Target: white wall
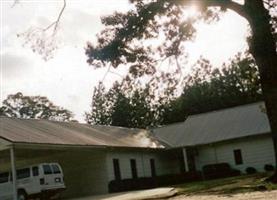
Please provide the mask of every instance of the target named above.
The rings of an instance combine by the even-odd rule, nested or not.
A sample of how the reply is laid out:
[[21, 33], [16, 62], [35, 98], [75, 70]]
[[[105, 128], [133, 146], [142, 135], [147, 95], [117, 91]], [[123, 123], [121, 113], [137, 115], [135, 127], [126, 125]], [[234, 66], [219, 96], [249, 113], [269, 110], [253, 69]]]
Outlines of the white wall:
[[180, 172], [179, 168], [179, 163], [176, 155], [168, 152], [155, 151], [143, 150], [123, 150], [118, 149], [109, 152], [107, 156], [108, 177], [109, 181], [113, 180], [115, 179], [114, 174], [113, 163], [113, 159], [119, 159], [121, 176], [122, 179], [127, 179], [132, 178], [132, 175], [130, 163], [130, 159], [135, 159], [137, 166], [138, 177], [151, 177], [150, 159], [155, 159], [156, 174], [157, 176], [161, 175], [170, 174], [175, 174]]
[[[203, 165], [218, 163], [226, 162], [230, 164], [233, 169], [239, 169], [244, 174], [247, 167], [253, 167], [260, 171], [264, 171], [264, 164], [270, 164], [275, 166], [275, 156], [274, 151], [273, 142], [270, 136], [259, 136], [261, 137], [247, 138], [238, 140], [230, 142], [221, 143], [212, 145], [205, 145], [197, 148], [199, 154], [195, 158], [197, 170], [202, 170]], [[243, 164], [237, 165], [235, 163], [234, 155], [233, 151], [236, 149], [240, 149], [242, 154]]]

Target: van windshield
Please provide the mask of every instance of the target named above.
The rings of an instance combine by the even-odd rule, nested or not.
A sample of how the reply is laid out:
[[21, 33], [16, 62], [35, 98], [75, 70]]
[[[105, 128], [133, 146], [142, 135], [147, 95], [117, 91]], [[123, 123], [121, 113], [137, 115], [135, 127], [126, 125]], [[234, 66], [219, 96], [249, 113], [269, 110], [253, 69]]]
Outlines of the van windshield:
[[56, 174], [60, 174], [61, 173], [60, 169], [58, 165], [52, 165], [53, 173]]
[[43, 165], [44, 174], [46, 175], [49, 174], [53, 174], [52, 170], [50, 166], [51, 165]]

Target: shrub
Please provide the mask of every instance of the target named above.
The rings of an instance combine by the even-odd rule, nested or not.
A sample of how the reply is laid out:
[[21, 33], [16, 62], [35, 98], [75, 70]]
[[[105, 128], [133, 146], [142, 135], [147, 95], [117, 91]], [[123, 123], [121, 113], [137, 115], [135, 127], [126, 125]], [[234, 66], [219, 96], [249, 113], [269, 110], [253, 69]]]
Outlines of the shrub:
[[113, 180], [109, 182], [109, 192], [118, 192], [134, 190], [145, 189], [170, 185], [183, 183], [185, 182], [201, 180], [201, 173], [199, 172], [187, 172], [185, 173], [159, 176], [155, 177], [143, 177], [135, 179], [131, 179]]
[[257, 170], [253, 167], [247, 167], [246, 169], [246, 173], [249, 174], [253, 174], [257, 172]]
[[270, 164], [266, 164], [264, 167], [264, 170], [268, 172], [270, 171], [274, 171], [274, 166]]
[[232, 169], [228, 163], [217, 163], [215, 164], [211, 164], [203, 166], [203, 174], [205, 178], [206, 179], [226, 178], [225, 177], [237, 176], [241, 174], [239, 170], [236, 170]]

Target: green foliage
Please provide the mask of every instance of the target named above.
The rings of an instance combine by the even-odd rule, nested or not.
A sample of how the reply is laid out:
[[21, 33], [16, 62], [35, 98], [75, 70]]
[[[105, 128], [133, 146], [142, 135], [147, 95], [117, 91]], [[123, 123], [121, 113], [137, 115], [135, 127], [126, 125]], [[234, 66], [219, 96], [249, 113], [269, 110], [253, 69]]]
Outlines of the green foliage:
[[[88, 63], [97, 68], [106, 66], [109, 64], [116, 68], [119, 64], [128, 64], [130, 73], [136, 77], [146, 74], [153, 74], [157, 71], [156, 67], [159, 62], [166, 59], [176, 59], [180, 56], [184, 59], [186, 56], [186, 49], [185, 42], [193, 40], [196, 34], [196, 30], [194, 26], [200, 21], [205, 21], [207, 24], [220, 19], [220, 14], [228, 9], [233, 10], [251, 23], [256, 20], [258, 21], [262, 20], [261, 16], [250, 16], [250, 9], [257, 4], [263, 8], [263, 2], [267, 10], [265, 11], [270, 19], [270, 26], [272, 26], [272, 34], [276, 34], [276, 1], [273, 0], [255, 1], [248, 0], [241, 4], [231, 0], [208, 0], [204, 1], [194, 0], [161, 0], [157, 1], [153, 0], [129, 0], [134, 7], [126, 13], [120, 13], [116, 12], [108, 16], [102, 17], [102, 22], [105, 28], [98, 36], [98, 41], [94, 44], [88, 43], [86, 50], [86, 54], [88, 57]], [[189, 15], [187, 8], [194, 5], [198, 7], [198, 12], [193, 14], [193, 16]]]
[[[260, 82], [258, 71], [253, 59], [248, 55], [238, 54], [228, 65], [224, 64], [221, 69], [215, 69], [210, 65], [209, 61], [202, 58], [196, 64], [190, 74], [183, 79], [181, 85], [179, 77], [174, 73], [162, 73], [153, 77], [145, 85], [139, 81], [128, 76], [120, 83], [116, 82], [107, 92], [101, 82], [95, 90], [92, 100], [92, 110], [87, 116], [87, 122], [91, 124], [97, 124], [130, 127], [143, 128], [183, 121], [188, 115], [220, 109], [237, 105], [249, 103], [261, 100], [262, 98]], [[180, 88], [183, 92], [179, 96], [177, 95]]]
[[102, 22], [106, 27], [98, 36], [98, 40], [96, 44], [92, 44], [88, 43], [86, 50], [86, 54], [88, 57], [88, 63], [97, 68], [110, 64], [115, 68], [121, 64], [130, 64], [129, 72], [136, 78], [145, 74], [153, 74], [157, 71], [156, 67], [159, 62], [168, 58], [176, 59], [180, 55], [184, 56], [186, 54], [184, 45], [186, 41], [194, 39], [196, 30], [193, 25], [197, 20], [203, 20], [210, 21], [216, 18], [217, 14], [216, 9], [209, 9], [203, 6], [201, 11], [194, 17], [186, 15], [184, 2], [179, 0], [169, 0], [149, 1], [135, 0], [130, 2], [134, 5], [134, 8], [126, 13], [120, 13], [116, 12], [112, 15], [108, 16], [102, 18]]
[[171, 101], [168, 105], [167, 110], [165, 113], [163, 123], [167, 124], [168, 123], [183, 121], [188, 115], [201, 113], [210, 111], [258, 101], [262, 99], [262, 95], [258, 70], [253, 59], [248, 55], [238, 54], [231, 62], [229, 65], [224, 64], [221, 69], [212, 69], [212, 67], [207, 60], [203, 59], [199, 60], [192, 73], [184, 79], [185, 85], [183, 92], [180, 97]]
[[96, 89], [94, 91], [90, 113], [86, 113], [86, 119], [87, 123], [92, 124], [109, 125], [127, 127], [145, 128], [151, 126], [153, 126], [156, 122], [155, 113], [150, 101], [153, 100], [150, 98], [149, 91], [150, 93], [149, 87], [144, 88], [140, 85], [136, 84], [138, 86], [131, 90], [126, 88], [128, 80], [124, 79], [121, 83], [115, 82], [112, 88], [106, 91], [100, 82], [98, 88], [102, 88], [100, 90]]
[[0, 115], [11, 117], [28, 119], [32, 118], [33, 119], [46, 119], [58, 121], [71, 121], [73, 117], [73, 114], [69, 111], [63, 108], [59, 107], [55, 105], [45, 97], [41, 96], [25, 96], [21, 93], [19, 92], [13, 95], [10, 95], [3, 101], [2, 106], [0, 109]]
[[85, 113], [86, 119], [85, 117], [86, 122], [90, 124], [105, 125], [110, 125], [111, 121], [110, 116], [111, 116], [110, 111], [111, 106], [110, 103], [110, 98], [108, 98], [108, 95], [105, 95], [105, 86], [100, 82], [98, 86], [94, 88], [93, 97], [92, 96], [91, 112], [89, 113]]

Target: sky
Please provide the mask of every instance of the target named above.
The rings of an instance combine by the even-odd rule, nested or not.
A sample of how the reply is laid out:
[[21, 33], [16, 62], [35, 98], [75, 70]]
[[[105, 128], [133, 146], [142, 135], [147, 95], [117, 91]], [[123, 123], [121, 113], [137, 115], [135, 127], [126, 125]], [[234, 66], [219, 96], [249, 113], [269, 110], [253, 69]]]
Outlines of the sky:
[[[19, 3], [12, 7], [14, 0], [0, 0], [1, 12], [1, 74], [0, 100], [1, 102], [10, 94], [21, 92], [25, 95], [37, 95], [46, 96], [55, 104], [63, 107], [71, 111], [75, 114], [75, 119], [83, 122], [85, 112], [90, 110], [91, 99], [93, 92], [93, 88], [98, 82], [103, 80], [105, 74], [107, 69], [95, 69], [86, 63], [85, 47], [88, 41], [93, 43], [96, 39], [96, 35], [105, 27], [101, 24], [100, 17], [115, 12], [125, 12], [132, 7], [127, 0], [67, 0], [67, 5], [65, 11], [62, 16], [57, 36], [57, 40], [58, 48], [55, 52], [53, 58], [46, 61], [41, 58], [38, 54], [33, 53], [31, 49], [23, 45], [24, 41], [16, 35], [22, 33], [32, 27], [45, 27], [55, 20], [63, 4], [61, 0], [20, 0]], [[247, 49], [247, 44], [245, 40], [247, 33], [247, 22], [242, 18], [232, 11], [228, 11], [221, 18], [221, 20], [212, 24], [201, 24], [197, 26], [197, 34], [195, 41], [187, 43], [187, 48], [189, 55], [190, 63], [193, 63], [201, 56], [209, 59], [214, 66], [219, 67], [226, 62], [236, 54]], [[109, 73], [103, 81], [109, 87], [119, 76]], [[124, 69], [119, 69], [119, 73], [123, 73]], [[189, 63], [186, 67], [190, 69]]]

